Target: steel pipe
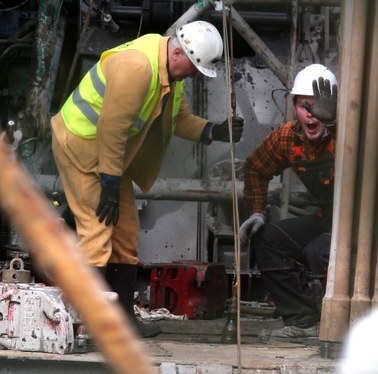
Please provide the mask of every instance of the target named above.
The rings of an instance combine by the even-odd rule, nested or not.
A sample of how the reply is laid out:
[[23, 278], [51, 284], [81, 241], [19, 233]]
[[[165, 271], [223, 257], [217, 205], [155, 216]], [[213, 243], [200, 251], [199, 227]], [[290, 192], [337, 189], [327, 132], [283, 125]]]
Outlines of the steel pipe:
[[[375, 6], [376, 17], [373, 29], [368, 34], [372, 35], [370, 46], [366, 46], [367, 53], [365, 63], [366, 79], [364, 79], [367, 87], [364, 91], [365, 104], [362, 124], [365, 125], [364, 132], [365, 135], [364, 140], [362, 164], [360, 170], [362, 169], [362, 177], [357, 179], [361, 181], [361, 193], [359, 221], [357, 248], [357, 254], [354, 283], [354, 293], [351, 302], [351, 322], [355, 321], [367, 313], [371, 306], [370, 291], [371, 277], [374, 272], [372, 265], [373, 234], [376, 227], [374, 223], [375, 212], [378, 202], [374, 202], [376, 198], [377, 178], [378, 150], [377, 146], [378, 132], [377, 120], [378, 116], [378, 69], [374, 69], [372, 65], [374, 61], [378, 61], [378, 6]], [[367, 22], [368, 25], [372, 23]]]
[[323, 300], [320, 334], [320, 340], [327, 342], [341, 342], [349, 326], [350, 308], [350, 296], [349, 296], [353, 239], [355, 209], [354, 202], [356, 186], [358, 146], [360, 127], [361, 104], [364, 61], [364, 41], [366, 36], [367, 0], [351, 0], [344, 3], [342, 8], [341, 37], [341, 53], [338, 114], [338, 127], [336, 157], [335, 192], [333, 218], [333, 230], [331, 244], [326, 294]]
[[[230, 201], [232, 196], [232, 182], [224, 180], [210, 180], [190, 179], [158, 178], [150, 191], [146, 195], [134, 184], [134, 189], [135, 197], [139, 199], [155, 200], [200, 201], [215, 202]], [[62, 193], [63, 189], [59, 178], [53, 175], [39, 175], [36, 179], [36, 184], [41, 187], [45, 194], [49, 195], [53, 192]], [[243, 181], [237, 181], [238, 199], [241, 200], [243, 196]]]
[[[291, 20], [290, 14], [283, 12], [253, 11], [239, 10], [238, 11], [241, 17], [248, 23], [261, 25], [262, 24], [266, 26], [267, 25], [289, 24]], [[216, 11], [211, 11], [211, 18], [216, 20], [221, 23], [223, 17]]]
[[112, 5], [110, 8], [110, 13], [114, 18], [119, 19], [138, 19], [142, 16], [143, 12], [143, 7], [133, 6], [126, 6]]
[[[160, 200], [197, 201], [217, 202], [230, 201], [232, 197], [232, 181], [218, 181], [187, 179], [171, 179], [159, 178], [148, 194], [143, 194], [138, 187], [134, 186], [134, 191], [137, 198], [145, 199]], [[243, 188], [243, 182], [237, 181], [238, 198], [241, 202], [243, 196], [242, 192]]]
[[175, 31], [177, 27], [185, 24], [199, 18], [203, 13], [205, 10], [209, 8], [212, 3], [212, 1], [207, 0], [205, 1], [200, 1], [194, 4], [175, 22], [169, 27], [165, 33], [165, 35], [171, 36], [175, 35]]
[[[243, 4], [258, 5], [275, 6], [280, 5], [284, 6], [288, 5], [288, 0], [231, 0], [226, 3], [235, 4]], [[303, 5], [324, 6], [332, 6], [332, 7], [341, 5], [341, 0], [298, 0], [299, 5]], [[186, 0], [174, 0], [174, 2], [189, 2]], [[197, 1], [198, 4], [204, 3], [207, 1]]]

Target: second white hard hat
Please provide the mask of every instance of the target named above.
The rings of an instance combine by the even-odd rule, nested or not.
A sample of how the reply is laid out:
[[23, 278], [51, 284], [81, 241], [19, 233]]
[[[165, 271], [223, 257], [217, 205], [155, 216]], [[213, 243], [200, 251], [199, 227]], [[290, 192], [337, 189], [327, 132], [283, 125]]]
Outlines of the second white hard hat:
[[191, 61], [201, 73], [209, 77], [216, 77], [216, 73], [215, 64], [221, 59], [223, 52], [223, 41], [221, 36], [215, 26], [208, 22], [204, 21], [195, 21], [182, 26], [181, 26], [176, 29], [176, 35], [183, 49], [188, 57]]
[[335, 75], [325, 66], [321, 64], [313, 64], [308, 66], [302, 70], [296, 75], [292, 89], [290, 93], [293, 95], [300, 95], [313, 96], [313, 91], [312, 84], [313, 80], [318, 80], [319, 77], [323, 77], [324, 79], [328, 79], [332, 89], [332, 85], [337, 85], [337, 80]]

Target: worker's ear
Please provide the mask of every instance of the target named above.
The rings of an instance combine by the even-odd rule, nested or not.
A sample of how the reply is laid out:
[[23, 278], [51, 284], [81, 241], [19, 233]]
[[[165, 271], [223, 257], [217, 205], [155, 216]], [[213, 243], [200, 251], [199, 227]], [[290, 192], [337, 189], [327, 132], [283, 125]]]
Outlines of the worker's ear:
[[184, 53], [183, 49], [179, 47], [175, 47], [172, 52], [172, 54], [174, 58], [178, 58], [183, 57], [181, 56], [185, 54]]

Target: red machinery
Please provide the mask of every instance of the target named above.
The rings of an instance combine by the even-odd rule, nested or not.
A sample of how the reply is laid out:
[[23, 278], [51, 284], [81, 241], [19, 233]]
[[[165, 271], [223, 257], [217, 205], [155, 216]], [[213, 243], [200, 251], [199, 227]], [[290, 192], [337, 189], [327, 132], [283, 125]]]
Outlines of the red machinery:
[[163, 307], [168, 309], [172, 313], [176, 315], [185, 315], [190, 319], [212, 319], [223, 316], [227, 300], [227, 274], [223, 265], [188, 260], [186, 261], [180, 261], [167, 264], [160, 264], [152, 267], [150, 278], [151, 282], [150, 289], [150, 307], [154, 309]]

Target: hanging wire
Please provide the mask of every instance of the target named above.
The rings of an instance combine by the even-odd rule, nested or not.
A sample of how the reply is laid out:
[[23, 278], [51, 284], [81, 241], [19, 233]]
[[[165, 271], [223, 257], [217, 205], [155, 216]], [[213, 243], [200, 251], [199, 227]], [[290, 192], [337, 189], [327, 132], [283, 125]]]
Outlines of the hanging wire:
[[0, 12], [5, 12], [12, 11], [21, 7], [30, 1], [31, 0], [24, 0], [24, 1], [12, 7], [4, 8], [0, 9]]
[[280, 88], [278, 89], [273, 89], [271, 92], [271, 96], [272, 100], [274, 103], [277, 109], [278, 109], [282, 116], [286, 115], [279, 105], [276, 99], [275, 93], [280, 91], [284, 93], [286, 98], [288, 91], [285, 89]]
[[137, 36], [135, 37], [139, 38], [141, 36], [141, 32], [144, 18], [143, 15], [143, 8], [142, 6], [141, 18], [140, 16], [139, 26], [137, 34]]
[[227, 99], [227, 113], [229, 130], [230, 144], [231, 171], [232, 177], [232, 192], [233, 214], [233, 221], [235, 256], [235, 271], [232, 289], [234, 293], [236, 288], [236, 293], [237, 329], [237, 345], [238, 367], [238, 372], [241, 373], [241, 347], [240, 324], [240, 253], [239, 222], [238, 199], [236, 183], [235, 158], [235, 144], [232, 137], [232, 118], [236, 113], [236, 98], [234, 85], [233, 68], [233, 48], [231, 7], [227, 6], [224, 2], [223, 5], [222, 12], [223, 34], [225, 54], [225, 71]]

